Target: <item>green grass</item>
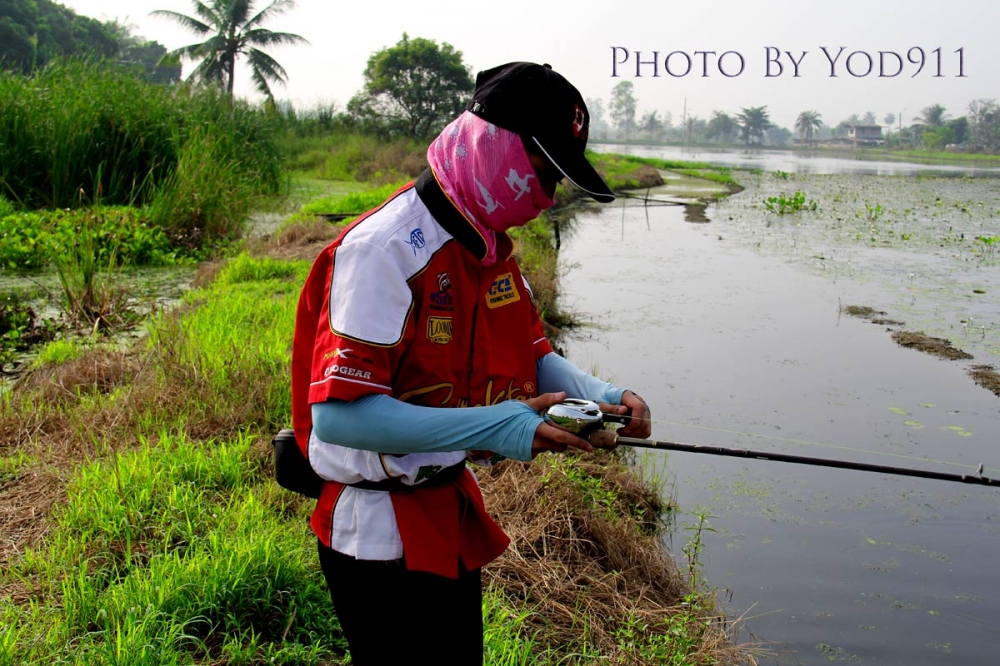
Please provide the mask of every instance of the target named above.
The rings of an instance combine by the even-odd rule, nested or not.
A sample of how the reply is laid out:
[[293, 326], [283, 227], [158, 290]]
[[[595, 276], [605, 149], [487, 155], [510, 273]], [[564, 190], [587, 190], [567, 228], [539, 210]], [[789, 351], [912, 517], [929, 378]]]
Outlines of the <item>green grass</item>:
[[86, 349], [83, 344], [75, 340], [64, 338], [59, 338], [43, 345], [38, 348], [36, 357], [32, 362], [32, 367], [37, 369], [49, 365], [59, 365], [79, 358], [85, 353]]
[[289, 169], [298, 176], [322, 180], [384, 183], [408, 179], [417, 176], [426, 165], [426, 143], [410, 139], [396, 139], [388, 141], [354, 132], [340, 131], [323, 136], [297, 136], [290, 133], [283, 138], [283, 145], [289, 159]]
[[[3, 574], [3, 580], [32, 580], [45, 601], [25, 606], [2, 604], [0, 625], [11, 628], [0, 639], [0, 664], [95, 663], [155, 664], [212, 663], [327, 663], [343, 654], [344, 646], [315, 555], [315, 541], [305, 524], [303, 507], [271, 481], [259, 436], [290, 421], [288, 358], [295, 304], [308, 264], [249, 259], [244, 254], [225, 265], [213, 287], [191, 294], [186, 316], [163, 316], [152, 323], [146, 348], [151, 362], [164, 370], [147, 389], [160, 399], [145, 401], [128, 429], [140, 445], [119, 451], [123, 430], [77, 434], [90, 445], [91, 458], [70, 476], [65, 504], [54, 514], [51, 538]], [[84, 421], [131, 406], [117, 406], [141, 385], [79, 399], [67, 417]], [[73, 344], [53, 344], [44, 353], [46, 365], [78, 356]], [[0, 473], [17, 476], [28, 463], [16, 457], [4, 458]], [[219, 431], [218, 438], [193, 437], [193, 430]], [[231, 426], [227, 428], [198, 428], [202, 419]], [[58, 407], [42, 406], [53, 418]]]
[[[70, 653], [76, 663], [175, 664], [225, 656], [249, 663], [269, 653], [287, 663], [301, 657], [304, 649], [316, 659], [341, 653], [343, 645], [325, 584], [315, 565], [315, 543], [300, 521], [287, 521], [266, 500], [269, 493], [259, 486], [269, 483], [258, 465], [247, 464], [255, 437], [244, 435], [217, 442], [193, 442], [182, 435], [163, 435], [133, 451], [112, 455], [82, 467], [68, 486], [66, 506], [55, 516], [56, 530], [43, 551], [29, 554], [19, 569], [21, 575], [41, 574], [48, 581], [61, 580], [61, 614], [43, 606], [8, 611], [7, 621], [16, 619], [23, 637], [0, 663], [44, 663]], [[40, 643], [25, 643], [25, 636], [45, 637]]]
[[380, 186], [343, 194], [336, 194], [315, 199], [302, 206], [301, 212], [311, 215], [326, 213], [337, 214], [345, 214], [349, 213], [360, 214], [380, 205], [408, 181], [402, 180]]
[[612, 190], [635, 188], [637, 184], [633, 175], [642, 165], [651, 166], [657, 169], [674, 171], [681, 174], [727, 184], [735, 184], [729, 169], [701, 162], [670, 160], [655, 158], [628, 156], [609, 153], [598, 153], [588, 150], [587, 157], [604, 176]]

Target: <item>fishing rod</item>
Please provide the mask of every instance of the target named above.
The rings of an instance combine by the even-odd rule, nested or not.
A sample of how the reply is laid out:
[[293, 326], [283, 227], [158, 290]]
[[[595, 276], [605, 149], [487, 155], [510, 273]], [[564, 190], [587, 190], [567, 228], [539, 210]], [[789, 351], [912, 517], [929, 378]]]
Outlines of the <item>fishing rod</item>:
[[976, 473], [963, 475], [915, 469], [795, 455], [663, 441], [620, 436], [614, 431], [602, 428], [605, 423], [627, 423], [630, 417], [602, 413], [597, 403], [586, 400], [570, 399], [546, 409], [543, 417], [554, 426], [574, 433], [588, 440], [593, 446], [601, 448], [613, 448], [617, 445], [735, 457], [855, 470], [990, 486], [1000, 487], [1000, 480], [982, 476], [983, 464], [979, 465]]

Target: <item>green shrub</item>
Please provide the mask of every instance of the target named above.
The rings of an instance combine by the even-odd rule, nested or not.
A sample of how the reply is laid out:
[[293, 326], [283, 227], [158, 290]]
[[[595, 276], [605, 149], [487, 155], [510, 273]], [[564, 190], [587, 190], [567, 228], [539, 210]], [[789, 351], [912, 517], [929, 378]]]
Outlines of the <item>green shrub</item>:
[[80, 230], [85, 226], [94, 232], [88, 237], [96, 242], [97, 259], [103, 260], [113, 247], [117, 265], [168, 265], [175, 262], [176, 258], [170, 240], [162, 230], [152, 225], [142, 212], [133, 208], [101, 206], [93, 209], [59, 210], [50, 212], [18, 213], [0, 217], [0, 268], [21, 273], [48, 266], [56, 254], [64, 252], [66, 248], [75, 247], [81, 239]]

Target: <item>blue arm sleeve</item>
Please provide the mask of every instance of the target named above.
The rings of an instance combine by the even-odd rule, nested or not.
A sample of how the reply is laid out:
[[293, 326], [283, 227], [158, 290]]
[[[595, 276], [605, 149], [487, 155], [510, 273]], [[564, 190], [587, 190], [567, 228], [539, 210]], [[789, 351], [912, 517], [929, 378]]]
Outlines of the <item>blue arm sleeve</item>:
[[436, 408], [412, 405], [380, 393], [351, 401], [329, 401], [311, 404], [314, 431], [321, 440], [357, 449], [395, 454], [468, 450], [489, 450], [517, 460], [530, 461], [534, 432], [544, 420], [531, 407], [521, 401], [511, 400], [490, 407]]
[[536, 367], [539, 384], [539, 391], [543, 393], [566, 391], [567, 397], [583, 399], [612, 404], [621, 404], [622, 396], [626, 389], [622, 389], [586, 373], [564, 358], [553, 352], [545, 355], [536, 362]]

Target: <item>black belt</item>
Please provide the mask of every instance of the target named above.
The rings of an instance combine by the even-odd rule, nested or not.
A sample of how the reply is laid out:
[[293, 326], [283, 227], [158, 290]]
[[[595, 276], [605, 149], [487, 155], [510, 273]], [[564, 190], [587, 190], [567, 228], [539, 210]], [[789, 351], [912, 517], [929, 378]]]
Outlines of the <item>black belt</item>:
[[423, 482], [415, 485], [406, 484], [399, 478], [389, 478], [377, 481], [364, 480], [346, 485], [356, 488], [368, 490], [400, 492], [413, 492], [422, 488], [439, 486], [448, 484], [458, 479], [465, 470], [466, 465], [464, 460], [454, 465], [445, 468]]

